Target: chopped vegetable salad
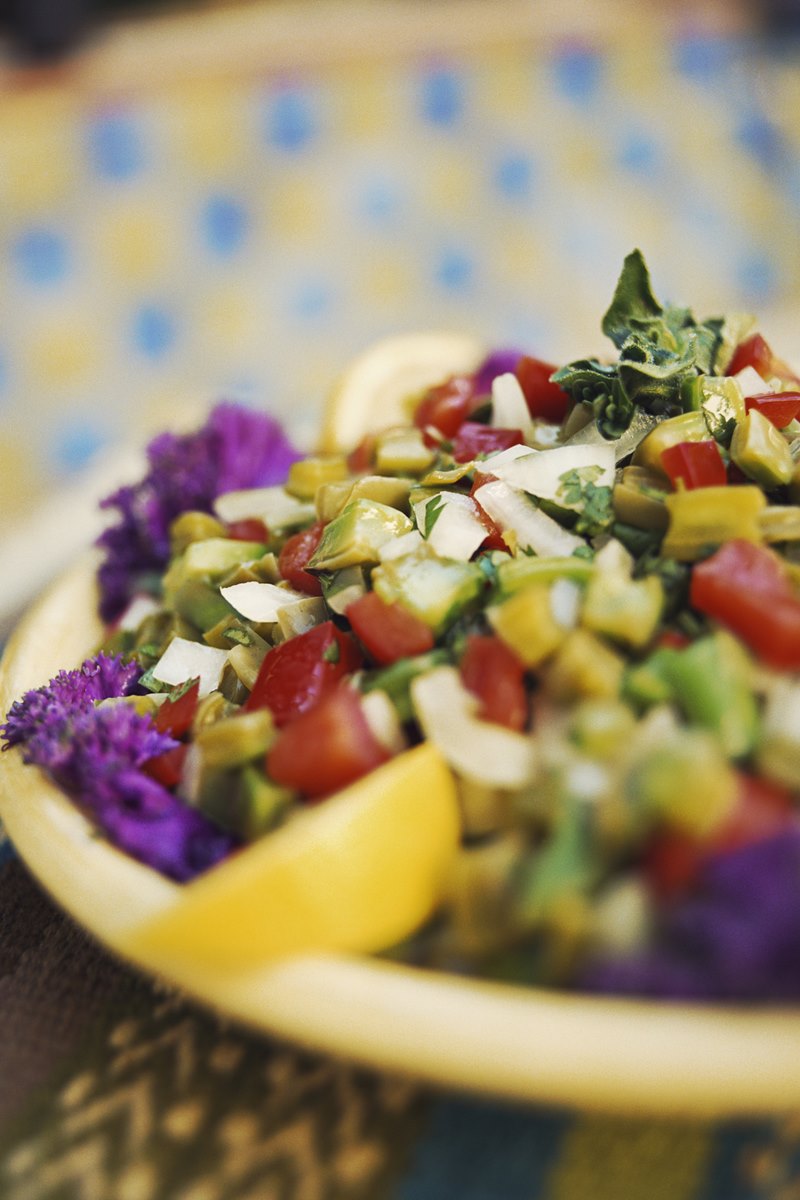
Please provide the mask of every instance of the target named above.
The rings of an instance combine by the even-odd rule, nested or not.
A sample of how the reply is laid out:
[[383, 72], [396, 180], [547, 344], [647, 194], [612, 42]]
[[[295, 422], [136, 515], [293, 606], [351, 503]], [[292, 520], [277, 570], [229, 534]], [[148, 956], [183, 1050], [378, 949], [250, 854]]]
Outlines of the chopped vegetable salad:
[[513, 350], [493, 354], [472, 374], [450, 377], [409, 400], [409, 423], [368, 435], [348, 454], [299, 457], [271, 421], [224, 405], [200, 434], [153, 443], [147, 480], [110, 498], [121, 519], [103, 538], [102, 612], [111, 623], [100, 656], [18, 701], [7, 716], [4, 736], [71, 793], [113, 842], [175, 879], [188, 880], [425, 739], [437, 746], [457, 784], [463, 831], [432, 920], [386, 952], [416, 963], [521, 982], [663, 997], [796, 1002], [800, 997], [800, 380], [742, 316], [697, 321], [691, 311], [658, 302], [639, 251], [628, 256], [603, 325], [617, 356], [557, 366]]

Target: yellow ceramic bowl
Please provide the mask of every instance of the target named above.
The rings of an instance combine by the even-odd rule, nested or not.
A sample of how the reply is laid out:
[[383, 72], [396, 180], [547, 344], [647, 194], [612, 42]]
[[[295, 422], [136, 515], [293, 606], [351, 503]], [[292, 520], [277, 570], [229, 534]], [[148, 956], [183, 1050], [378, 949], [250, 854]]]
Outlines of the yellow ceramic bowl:
[[[177, 887], [99, 840], [85, 819], [39, 771], [23, 765], [18, 751], [2, 755], [0, 813], [23, 859], [59, 904], [107, 947], [228, 1016], [269, 1033], [377, 1067], [403, 1072], [443, 1085], [533, 1101], [623, 1112], [727, 1116], [772, 1113], [800, 1106], [800, 1012], [693, 1006], [587, 997], [482, 983], [351, 956], [303, 955], [244, 971], [214, 971], [186, 960], [171, 966], [125, 950], [130, 930], [174, 900]], [[12, 700], [90, 654], [99, 637], [92, 562], [84, 562], [56, 583], [21, 625], [7, 648], [0, 683], [0, 704], [5, 712]]]

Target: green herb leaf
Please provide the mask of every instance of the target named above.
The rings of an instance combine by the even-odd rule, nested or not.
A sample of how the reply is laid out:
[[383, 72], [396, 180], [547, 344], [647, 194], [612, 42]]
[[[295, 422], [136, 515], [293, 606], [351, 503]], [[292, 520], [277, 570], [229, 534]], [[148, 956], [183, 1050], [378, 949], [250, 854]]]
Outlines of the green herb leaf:
[[612, 488], [606, 485], [597, 485], [596, 480], [603, 475], [603, 468], [596, 464], [570, 470], [559, 477], [558, 497], [567, 507], [578, 510], [578, 516], [573, 528], [577, 533], [589, 536], [594, 536], [608, 528], [613, 519]]
[[578, 360], [565, 366], [553, 377], [575, 402], [591, 403], [600, 434], [609, 439], [623, 435], [638, 408], [656, 416], [672, 416], [682, 411], [681, 384], [692, 376], [724, 370], [744, 327], [743, 318], [713, 318], [699, 323], [688, 308], [662, 305], [653, 294], [648, 271], [641, 252], [636, 250], [626, 257], [611, 305], [603, 318], [602, 330], [620, 350], [617, 364], [604, 364], [594, 359]]
[[428, 538], [444, 508], [445, 502], [443, 495], [431, 498], [425, 506], [424, 515], [424, 537]]
[[337, 640], [333, 639], [325, 648], [322, 654], [323, 660], [329, 663], [335, 664], [339, 662], [340, 656], [340, 648]]

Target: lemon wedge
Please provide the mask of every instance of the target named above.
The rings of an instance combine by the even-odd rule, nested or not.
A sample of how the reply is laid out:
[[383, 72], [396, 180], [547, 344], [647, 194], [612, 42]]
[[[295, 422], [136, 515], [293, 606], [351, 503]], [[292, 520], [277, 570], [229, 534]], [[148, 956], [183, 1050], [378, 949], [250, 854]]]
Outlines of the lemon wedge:
[[423, 390], [442, 381], [450, 375], [475, 370], [485, 356], [486, 350], [482, 343], [469, 335], [443, 332], [393, 335], [376, 342], [353, 360], [333, 388], [324, 409], [320, 447], [325, 452], [350, 451], [365, 434], [408, 422], [410, 416], [408, 401]]
[[459, 814], [453, 777], [435, 747], [426, 743], [394, 759], [319, 806], [305, 810], [287, 824], [182, 889], [177, 899], [159, 913], [128, 932], [118, 949], [168, 974], [185, 965], [195, 970], [233, 970], [250, 968], [285, 955], [312, 950], [369, 952], [385, 948], [411, 934], [432, 913], [441, 895], [443, 880], [459, 841]]

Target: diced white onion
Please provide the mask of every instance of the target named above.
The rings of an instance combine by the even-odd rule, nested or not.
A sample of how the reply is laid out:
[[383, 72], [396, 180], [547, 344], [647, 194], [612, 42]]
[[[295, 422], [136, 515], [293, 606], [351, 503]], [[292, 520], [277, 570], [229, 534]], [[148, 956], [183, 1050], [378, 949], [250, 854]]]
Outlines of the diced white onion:
[[494, 378], [492, 385], [492, 412], [491, 425], [496, 428], [520, 429], [525, 437], [532, 432], [532, 422], [523, 391], [514, 373], [506, 373]]
[[446, 760], [454, 770], [471, 780], [494, 787], [513, 790], [526, 786], [533, 780], [537, 766], [536, 747], [532, 737], [480, 719], [475, 716], [478, 701], [463, 685], [455, 667], [442, 666], [415, 678], [411, 684], [411, 695], [415, 711], [426, 737], [438, 747]]
[[160, 610], [160, 605], [153, 597], [145, 594], [138, 594], [133, 597], [117, 622], [117, 628], [123, 631], [135, 631], [145, 618]]
[[563, 577], [554, 581], [550, 588], [550, 607], [555, 621], [564, 628], [572, 629], [577, 625], [580, 608], [581, 596], [581, 588], [572, 580]]
[[375, 689], [359, 697], [361, 706], [371, 731], [378, 742], [392, 754], [398, 754], [406, 748], [407, 743], [397, 711], [388, 694], [380, 689]]
[[763, 379], [759, 373], [751, 366], [747, 366], [732, 377], [739, 387], [744, 398], [756, 395], [768, 393], [773, 390], [769, 383]]
[[429, 504], [442, 505], [427, 541], [438, 556], [468, 562], [487, 536], [487, 530], [476, 514], [475, 507], [470, 498], [458, 493], [443, 492], [417, 503], [414, 507], [415, 517], [420, 528], [424, 529], [426, 521], [426, 511]]
[[531, 454], [532, 448], [523, 444], [517, 444], [504, 450], [488, 456], [481, 464], [481, 470], [487, 474], [495, 474], [499, 476], [501, 473], [499, 469]]
[[565, 529], [552, 518], [534, 507], [526, 493], [500, 480], [492, 480], [476, 490], [475, 499], [504, 533], [512, 531], [521, 550], [531, 549], [538, 555], [546, 557], [570, 556], [577, 547], [585, 545], [583, 539]]
[[227, 651], [175, 636], [152, 670], [153, 677], [160, 682], [175, 686], [197, 677], [199, 678], [199, 696], [206, 695], [217, 687], [228, 655]]
[[281, 609], [306, 599], [306, 594], [274, 584], [248, 581], [219, 589], [221, 595], [237, 612], [248, 620], [259, 622], [275, 622]]
[[254, 518], [263, 520], [270, 529], [277, 530], [303, 524], [316, 518], [316, 511], [313, 503], [299, 500], [288, 493], [282, 485], [262, 488], [241, 490], [224, 493], [216, 498], [213, 505], [216, 516], [224, 522], [229, 523], [243, 519]]
[[414, 529], [396, 538], [392, 538], [379, 547], [378, 554], [380, 561], [384, 562], [400, 558], [417, 550], [423, 543], [423, 539], [418, 530]]
[[594, 467], [599, 468], [602, 473], [592, 481], [595, 485], [612, 487], [614, 483], [615, 459], [613, 442], [602, 445], [564, 446], [543, 450], [529, 450], [526, 455], [498, 466], [492, 459], [487, 461], [487, 471], [505, 482], [539, 498], [552, 500], [564, 507], [568, 507], [563, 496], [563, 476], [571, 471]]

